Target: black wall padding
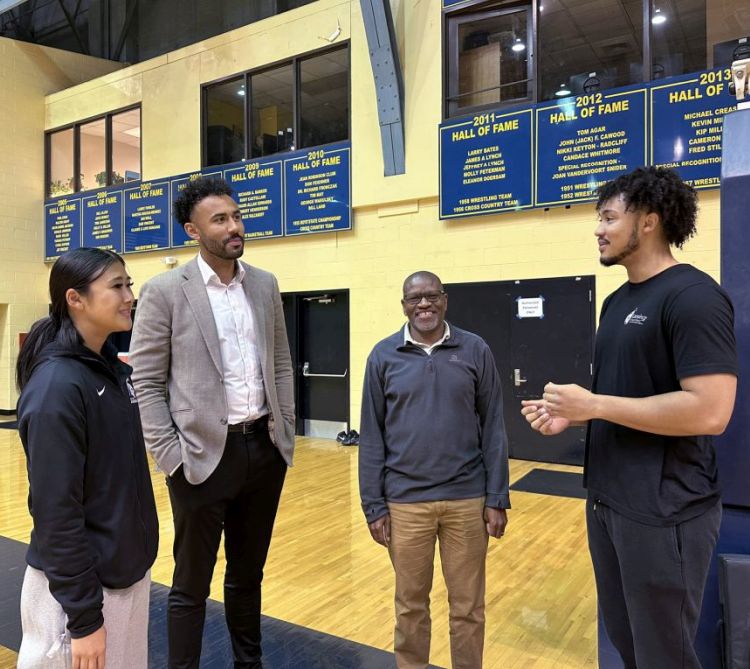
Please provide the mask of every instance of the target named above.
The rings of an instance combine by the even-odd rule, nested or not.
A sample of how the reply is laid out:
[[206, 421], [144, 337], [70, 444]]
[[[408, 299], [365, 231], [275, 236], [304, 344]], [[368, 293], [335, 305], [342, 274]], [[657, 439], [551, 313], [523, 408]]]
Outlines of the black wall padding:
[[723, 613], [724, 647], [723, 657], [725, 669], [750, 669], [750, 555], [725, 554], [719, 556], [719, 572], [720, 600]]

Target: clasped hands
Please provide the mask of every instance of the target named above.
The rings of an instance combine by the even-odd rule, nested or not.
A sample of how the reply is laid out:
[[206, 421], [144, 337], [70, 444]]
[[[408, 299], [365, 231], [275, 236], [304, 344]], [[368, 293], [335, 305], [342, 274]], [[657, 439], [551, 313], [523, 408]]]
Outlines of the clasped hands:
[[550, 382], [545, 385], [542, 398], [529, 400], [522, 400], [522, 414], [533, 429], [547, 436], [559, 434], [573, 423], [585, 422], [595, 417], [596, 411], [596, 395], [576, 384], [557, 384]]

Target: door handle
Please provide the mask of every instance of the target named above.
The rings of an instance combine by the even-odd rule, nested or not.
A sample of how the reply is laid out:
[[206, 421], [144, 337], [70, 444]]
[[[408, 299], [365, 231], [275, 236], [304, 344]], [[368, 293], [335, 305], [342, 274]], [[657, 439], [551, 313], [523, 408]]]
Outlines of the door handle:
[[514, 370], [514, 384], [517, 388], [518, 387], [523, 383], [524, 383], [528, 382], [526, 378], [521, 378], [521, 370], [517, 368], [515, 369]]
[[314, 377], [337, 378], [344, 378], [347, 376], [348, 370], [346, 370], [341, 374], [312, 373], [309, 370], [310, 366], [310, 362], [304, 362], [303, 367], [302, 373], [304, 377]]

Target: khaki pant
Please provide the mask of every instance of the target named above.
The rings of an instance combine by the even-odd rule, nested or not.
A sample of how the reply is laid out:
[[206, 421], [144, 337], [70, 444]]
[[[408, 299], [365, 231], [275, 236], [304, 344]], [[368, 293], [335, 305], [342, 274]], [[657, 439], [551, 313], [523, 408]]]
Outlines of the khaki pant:
[[395, 598], [396, 620], [394, 643], [397, 666], [401, 669], [423, 669], [428, 666], [431, 635], [429, 597], [432, 586], [435, 542], [438, 538], [443, 573], [448, 593], [451, 658], [453, 669], [481, 669], [484, 639], [484, 624], [485, 566], [488, 538], [483, 518], [484, 498], [416, 503], [388, 503], [391, 520], [391, 542], [389, 551], [395, 572]]
[[[23, 636], [17, 664], [17, 669], [69, 669], [71, 662], [69, 633], [66, 628], [67, 618], [62, 608], [50, 593], [48, 581], [43, 571], [27, 566], [21, 593], [21, 611]], [[125, 589], [103, 589], [103, 607], [104, 625], [107, 631], [105, 664], [107, 669], [148, 669], [148, 625], [150, 582], [150, 572], [142, 580]]]

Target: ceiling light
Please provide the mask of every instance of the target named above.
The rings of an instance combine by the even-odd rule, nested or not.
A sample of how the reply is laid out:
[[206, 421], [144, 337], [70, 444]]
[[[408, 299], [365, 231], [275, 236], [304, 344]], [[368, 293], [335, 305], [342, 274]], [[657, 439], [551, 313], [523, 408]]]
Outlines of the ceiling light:
[[242, 96], [246, 95], [245, 94], [245, 92], [244, 87], [237, 91], [237, 95]]
[[667, 21], [667, 17], [663, 14], [662, 14], [660, 9], [655, 9], [655, 13], [651, 20], [653, 25], [659, 25], [664, 23]]
[[525, 44], [524, 44], [520, 38], [516, 38], [515, 42], [511, 48], [514, 52], [521, 52], [525, 50], [526, 48]]
[[571, 94], [571, 92], [565, 84], [561, 84], [559, 89], [556, 91], [555, 95], [559, 97], [562, 97], [567, 96]]

